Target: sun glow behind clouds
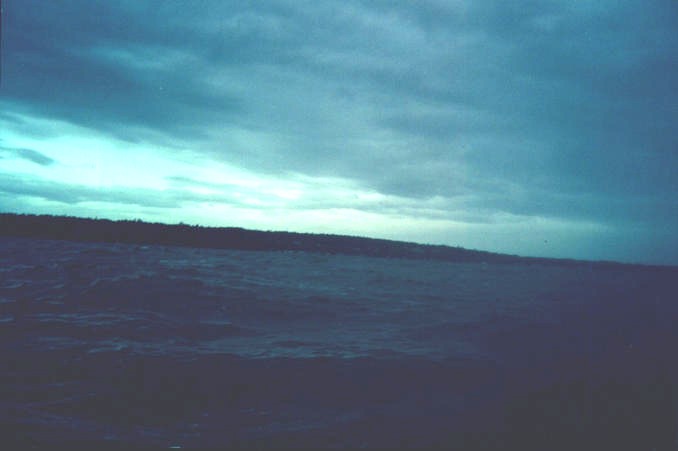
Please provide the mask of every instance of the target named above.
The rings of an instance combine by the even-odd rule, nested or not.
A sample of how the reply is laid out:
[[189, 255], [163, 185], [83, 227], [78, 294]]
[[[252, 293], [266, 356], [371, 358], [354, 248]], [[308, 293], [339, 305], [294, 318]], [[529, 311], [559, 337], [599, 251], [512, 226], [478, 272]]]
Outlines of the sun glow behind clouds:
[[155, 143], [123, 141], [90, 129], [74, 125], [64, 121], [39, 118], [33, 116], [14, 114], [8, 118], [0, 119], [0, 126], [4, 131], [1, 145], [6, 148], [29, 149], [54, 160], [56, 164], [50, 167], [41, 166], [19, 158], [2, 158], [0, 162], [3, 172], [35, 178], [56, 183], [72, 184], [99, 189], [112, 188], [142, 188], [152, 190], [178, 189], [179, 181], [183, 181], [182, 189], [199, 194], [210, 195], [223, 193], [224, 188], [238, 187], [268, 197], [294, 200], [301, 196], [300, 183], [273, 177], [265, 177], [221, 162], [208, 159], [203, 155], [181, 147], [162, 147]]
[[[181, 167], [178, 163], [174, 164], [151, 149], [142, 145], [126, 143], [114, 140], [97, 132], [62, 121], [45, 119], [22, 115], [13, 115], [12, 121], [0, 121], [0, 125], [5, 131], [4, 145], [10, 147], [23, 147], [35, 150], [55, 160], [55, 164], [50, 168], [24, 164], [21, 168], [16, 167], [13, 162], [4, 160], [0, 163], [5, 171], [18, 173], [56, 183], [70, 184], [75, 183], [82, 186], [101, 189], [116, 187], [131, 187], [162, 190], [166, 185], [161, 174]], [[16, 120], [24, 127], [37, 132], [32, 135], [23, 133], [14, 126]]]
[[[7, 181], [15, 180], [39, 185], [45, 192], [41, 195], [28, 192], [22, 196], [25, 207], [32, 205], [41, 209], [56, 208], [59, 213], [93, 215], [97, 210], [117, 218], [131, 218], [137, 215], [170, 222], [190, 222], [217, 225], [241, 225], [262, 229], [277, 228], [291, 230], [367, 234], [376, 229], [387, 231], [390, 216], [362, 210], [389, 200], [389, 196], [367, 190], [348, 180], [335, 177], [314, 177], [294, 173], [277, 176], [253, 173], [181, 148], [163, 148], [157, 145], [140, 142], [130, 143], [66, 122], [15, 114], [10, 119], [3, 119], [0, 125], [7, 131], [2, 142], [4, 147], [33, 149], [56, 162], [48, 168], [18, 158], [2, 158], [0, 167]], [[61, 198], [50, 195], [50, 191], [72, 194]]]
[[[10, 120], [4, 119], [0, 125], [6, 130], [2, 143], [4, 147], [33, 149], [56, 162], [47, 168], [18, 158], [3, 158], [0, 162], [0, 169], [5, 176], [40, 185], [44, 192], [41, 197], [32, 192], [21, 196], [25, 207], [35, 206], [40, 209], [55, 208], [61, 213], [100, 216], [94, 212], [119, 218], [133, 218], [137, 215], [170, 222], [180, 221], [218, 225], [240, 225], [262, 229], [281, 229], [335, 233], [371, 234], [376, 229], [389, 234], [391, 216], [361, 210], [389, 200], [389, 196], [363, 189], [353, 182], [339, 178], [289, 174], [284, 177], [257, 174], [197, 155], [186, 149], [169, 149], [146, 143], [133, 143], [117, 140], [92, 130], [56, 120], [48, 120], [25, 115], [14, 115]], [[64, 200], [49, 195], [59, 191], [75, 193]], [[33, 133], [27, 134], [21, 130], [31, 129]]]
[[[376, 191], [340, 177], [314, 177], [293, 172], [277, 176], [244, 170], [182, 147], [164, 148], [156, 144], [123, 141], [66, 122], [15, 115], [12, 120], [0, 119], [0, 124], [7, 132], [2, 142], [3, 147], [31, 149], [55, 161], [47, 167], [17, 158], [0, 158], [0, 183], [16, 182], [39, 187], [32, 190], [24, 188], [25, 194], [17, 193], [19, 200], [5, 205], [6, 210], [63, 214], [120, 219], [142, 219], [173, 223], [181, 222], [217, 226], [239, 226], [257, 229], [361, 235], [421, 242], [455, 244], [477, 249], [489, 249], [518, 254], [552, 255], [555, 250], [575, 257], [587, 255], [587, 249], [578, 249], [584, 239], [606, 232], [601, 224], [486, 212], [479, 223], [472, 196], [459, 196], [453, 199], [438, 195], [414, 200]], [[543, 237], [565, 236], [545, 247]]]

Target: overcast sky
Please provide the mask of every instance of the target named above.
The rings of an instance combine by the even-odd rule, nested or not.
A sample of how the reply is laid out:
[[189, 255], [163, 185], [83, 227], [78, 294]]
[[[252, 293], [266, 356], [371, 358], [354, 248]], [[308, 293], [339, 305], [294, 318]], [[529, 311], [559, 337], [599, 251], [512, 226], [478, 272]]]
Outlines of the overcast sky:
[[678, 264], [678, 3], [674, 0], [483, 1], [473, 0], [365, 1], [83, 0], [7, 0], [2, 3], [2, 79], [0, 102], [0, 211], [58, 214], [296, 231], [361, 235], [529, 255]]

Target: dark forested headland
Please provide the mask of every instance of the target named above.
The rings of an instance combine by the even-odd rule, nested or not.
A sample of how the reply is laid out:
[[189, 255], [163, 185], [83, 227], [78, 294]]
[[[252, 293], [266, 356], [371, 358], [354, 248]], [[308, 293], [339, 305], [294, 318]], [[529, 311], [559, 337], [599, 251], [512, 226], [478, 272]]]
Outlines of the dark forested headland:
[[[461, 262], [510, 263], [540, 263], [566, 265], [580, 264], [584, 262], [573, 260], [529, 257], [501, 254], [440, 245], [429, 245], [352, 236], [287, 232], [257, 231], [234, 227], [210, 227], [180, 224], [176, 225], [143, 222], [139, 220], [122, 220], [92, 219], [61, 216], [0, 213], [0, 235], [19, 237], [95, 242], [171, 245], [207, 248], [266, 251], [298, 251], [394, 258], [427, 259]], [[596, 265], [619, 265], [611, 262], [597, 262]]]

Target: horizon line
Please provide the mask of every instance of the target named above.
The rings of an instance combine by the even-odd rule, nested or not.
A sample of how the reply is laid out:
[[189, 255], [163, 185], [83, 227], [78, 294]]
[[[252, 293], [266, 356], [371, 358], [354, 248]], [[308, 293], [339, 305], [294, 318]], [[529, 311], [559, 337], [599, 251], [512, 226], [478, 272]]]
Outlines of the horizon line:
[[[65, 219], [97, 222], [126, 223], [133, 223], [169, 227], [187, 227], [201, 229], [241, 231], [263, 234], [285, 234], [309, 237], [331, 237], [339, 239], [346, 238], [387, 243], [394, 245], [402, 245], [433, 249], [454, 250], [476, 255], [484, 255], [495, 261], [504, 260], [500, 263], [537, 262], [569, 265], [586, 264], [608, 266], [628, 266], [648, 268], [659, 268], [678, 269], [678, 265], [637, 263], [608, 260], [592, 260], [556, 257], [543, 257], [503, 253], [485, 250], [473, 249], [445, 244], [435, 244], [358, 235], [338, 233], [306, 232], [300, 232], [288, 230], [274, 230], [252, 229], [236, 226], [217, 226], [187, 223], [183, 221], [173, 222], [153, 222], [139, 218], [131, 219], [112, 219], [108, 217], [91, 217], [57, 214], [45, 214], [6, 212], [0, 211], [0, 216], [19, 216], [50, 219]], [[66, 240], [73, 241], [92, 241], [69, 236]], [[35, 234], [19, 235], [26, 238], [40, 238]], [[257, 250], [296, 250], [294, 249], [270, 248]], [[0, 235], [8, 235], [0, 223]], [[212, 246], [193, 246], [189, 244], [182, 246], [209, 248]], [[426, 258], [434, 260], [452, 260], [445, 258]], [[295, 249], [303, 251], [314, 252], [310, 249]], [[170, 245], [183, 245], [175, 243], [166, 243]], [[355, 255], [355, 253], [341, 252], [350, 255]], [[405, 256], [401, 258], [416, 258]], [[107, 239], [103, 242], [112, 242]], [[225, 248], [217, 246], [213, 248]], [[157, 242], [152, 244], [162, 244]]]

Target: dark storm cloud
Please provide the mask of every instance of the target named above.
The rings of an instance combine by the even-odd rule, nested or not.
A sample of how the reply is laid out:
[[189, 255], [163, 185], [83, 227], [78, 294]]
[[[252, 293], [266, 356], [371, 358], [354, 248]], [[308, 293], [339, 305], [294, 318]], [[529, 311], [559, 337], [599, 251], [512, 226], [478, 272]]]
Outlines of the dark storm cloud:
[[11, 157], [23, 159], [29, 161], [42, 166], [49, 166], [55, 163], [55, 160], [39, 152], [32, 149], [23, 148], [19, 148], [0, 146], [0, 159], [3, 154], [10, 155]]
[[[5, 13], [7, 24], [4, 38], [7, 50], [4, 59], [4, 98], [28, 107], [30, 112], [53, 117], [114, 134], [125, 139], [136, 140], [135, 127], [155, 129], [172, 136], [198, 136], [203, 127], [213, 121], [239, 111], [239, 100], [234, 96], [213, 92], [198, 83], [195, 74], [203, 70], [202, 61], [191, 56], [190, 42], [192, 33], [184, 27], [172, 27], [172, 23], [161, 16], [161, 10], [125, 8], [123, 3], [115, 4], [104, 2], [77, 1], [55, 2], [29, 1], [7, 5]], [[173, 56], [177, 58], [165, 65], [157, 62]]]
[[[674, 193], [678, 192], [678, 132], [678, 59], [678, 5], [670, 0], [571, 2], [541, 1], [503, 2], [426, 1], [416, 2], [357, 1], [258, 1], [44, 2], [35, 0], [6, 4], [3, 98], [17, 108], [67, 120], [127, 139], [139, 139], [139, 130], [150, 129], [172, 140], [195, 143], [193, 150], [254, 171], [279, 174], [292, 173], [349, 178], [365, 188], [413, 200], [443, 197], [452, 202], [463, 198], [469, 215], [502, 213], [605, 222], [667, 223], [678, 216]], [[259, 146], [254, 139], [234, 144], [232, 134], [242, 130], [267, 142]]]

